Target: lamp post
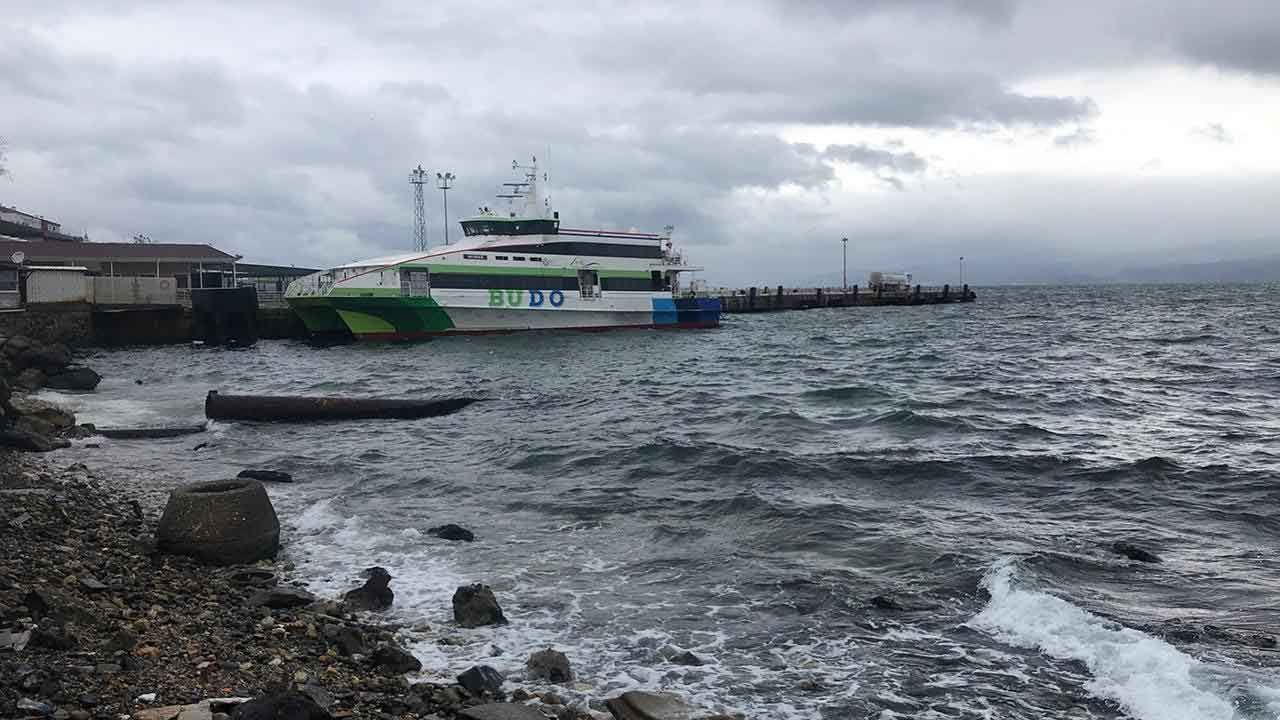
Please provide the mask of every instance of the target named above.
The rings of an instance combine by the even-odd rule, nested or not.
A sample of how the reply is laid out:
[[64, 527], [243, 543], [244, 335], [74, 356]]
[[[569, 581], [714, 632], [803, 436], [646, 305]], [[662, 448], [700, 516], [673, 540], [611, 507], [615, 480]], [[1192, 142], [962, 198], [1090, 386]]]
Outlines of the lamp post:
[[847, 274], [847, 246], [848, 238], [843, 236], [842, 241], [842, 275], [843, 289], [846, 293], [848, 289]]
[[964, 284], [964, 256], [960, 256], [959, 260], [960, 272], [960, 283], [963, 288]]
[[445, 246], [449, 245], [449, 226], [447, 206], [447, 193], [456, 177], [453, 173], [449, 172], [441, 173], [437, 172], [436, 175], [438, 188], [442, 191], [444, 206], [444, 228]]

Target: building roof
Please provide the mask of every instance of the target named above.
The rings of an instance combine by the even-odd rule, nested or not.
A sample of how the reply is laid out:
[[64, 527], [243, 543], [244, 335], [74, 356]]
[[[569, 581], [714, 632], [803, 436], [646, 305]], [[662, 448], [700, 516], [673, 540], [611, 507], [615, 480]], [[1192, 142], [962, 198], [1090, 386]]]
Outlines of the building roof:
[[23, 251], [29, 263], [70, 262], [74, 263], [87, 261], [106, 262], [152, 262], [229, 263], [237, 261], [238, 257], [204, 244], [152, 243], [108, 243], [86, 242], [71, 243], [40, 241], [29, 242], [9, 240], [0, 240], [0, 258], [8, 259], [14, 251]]

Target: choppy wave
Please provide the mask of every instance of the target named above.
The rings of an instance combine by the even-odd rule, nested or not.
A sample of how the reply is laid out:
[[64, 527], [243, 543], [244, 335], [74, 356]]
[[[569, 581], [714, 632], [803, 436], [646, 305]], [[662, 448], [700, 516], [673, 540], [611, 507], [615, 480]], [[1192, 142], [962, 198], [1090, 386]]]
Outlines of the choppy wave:
[[[483, 661], [521, 682], [527, 652], [551, 644], [570, 654], [583, 686], [563, 690], [579, 701], [631, 688], [666, 689], [748, 717], [823, 718], [1276, 718], [1279, 659], [1264, 641], [1187, 643], [1155, 637], [1171, 617], [1224, 629], [1213, 638], [1265, 636], [1280, 626], [1276, 507], [1275, 323], [1280, 294], [1245, 288], [1027, 288], [986, 291], [974, 306], [837, 310], [736, 317], [718, 332], [527, 335], [450, 339], [419, 345], [317, 347], [297, 342], [265, 342], [242, 352], [177, 347], [104, 350], [89, 360], [106, 377], [95, 394], [45, 394], [101, 425], [177, 424], [200, 418], [206, 390], [394, 396], [459, 393], [494, 398], [451, 416], [417, 421], [298, 425], [215, 424], [200, 438], [80, 443], [63, 453], [164, 489], [181, 480], [225, 478], [248, 466], [287, 469], [298, 482], [269, 488], [285, 528], [285, 553], [318, 593], [336, 595], [359, 583], [361, 570], [376, 563], [391, 569], [397, 601], [391, 617], [409, 630], [405, 640], [434, 673], [446, 677]], [[487, 631], [453, 626], [449, 598], [457, 585], [478, 581], [492, 585], [513, 624]], [[425, 530], [454, 521], [476, 532], [476, 543], [448, 544]], [[1139, 544], [1164, 557], [1158, 565], [1135, 562], [1112, 551], [1117, 539]], [[671, 662], [684, 649], [705, 659], [699, 668]]]
[[1036, 649], [1055, 659], [1082, 662], [1093, 677], [1084, 687], [1098, 697], [1113, 701], [1126, 712], [1141, 720], [1232, 720], [1239, 717], [1232, 692], [1245, 692], [1266, 703], [1279, 691], [1273, 687], [1222, 687], [1219, 683], [1223, 669], [1211, 669], [1162, 640], [1098, 617], [1056, 595], [1024, 587], [1017, 580], [1015, 561], [1006, 558], [995, 565], [981, 583], [990, 596], [987, 606], [967, 624], [1014, 646]]

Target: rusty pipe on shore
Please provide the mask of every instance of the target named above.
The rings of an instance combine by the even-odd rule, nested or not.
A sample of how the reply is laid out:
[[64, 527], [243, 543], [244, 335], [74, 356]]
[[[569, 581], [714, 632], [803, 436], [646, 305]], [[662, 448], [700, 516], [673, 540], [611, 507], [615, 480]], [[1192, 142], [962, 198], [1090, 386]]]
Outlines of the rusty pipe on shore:
[[240, 420], [286, 422], [304, 422], [326, 420], [369, 419], [409, 419], [440, 416], [455, 413], [478, 399], [469, 397], [436, 399], [391, 399], [244, 395], [224, 395], [212, 389], [206, 397], [205, 412], [208, 418], [218, 420]]

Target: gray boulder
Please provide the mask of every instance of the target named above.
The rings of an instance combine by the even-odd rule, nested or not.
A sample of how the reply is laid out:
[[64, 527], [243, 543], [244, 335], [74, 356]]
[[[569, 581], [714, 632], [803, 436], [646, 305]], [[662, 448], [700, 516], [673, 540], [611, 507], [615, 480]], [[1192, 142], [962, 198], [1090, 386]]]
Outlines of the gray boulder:
[[462, 627], [471, 628], [489, 625], [505, 625], [507, 621], [491, 589], [486, 585], [477, 583], [472, 585], [459, 587], [452, 598], [452, 603], [455, 620]]
[[362, 587], [351, 590], [344, 595], [344, 600], [350, 609], [357, 610], [381, 611], [390, 608], [394, 600], [394, 593], [389, 587], [389, 583], [392, 578], [385, 568], [375, 566], [367, 569], [365, 573], [367, 579]]
[[570, 662], [564, 653], [549, 648], [533, 653], [528, 659], [526, 665], [530, 679], [560, 684], [572, 682], [573, 678]]
[[313, 699], [302, 693], [293, 691], [260, 697], [237, 706], [231, 714], [232, 720], [331, 720], [331, 714], [316, 703]]
[[421, 662], [409, 652], [393, 645], [387, 645], [376, 649], [370, 659], [375, 665], [386, 668], [394, 672], [403, 673], [418, 672], [422, 667]]
[[29, 391], [37, 390], [43, 387], [46, 377], [45, 373], [41, 370], [37, 368], [28, 368], [21, 371], [14, 380], [14, 384], [17, 388]]
[[7, 447], [22, 450], [37, 452], [48, 452], [54, 450], [70, 447], [70, 442], [61, 438], [53, 438], [46, 435], [37, 434], [25, 429], [17, 428], [0, 429], [0, 447]]
[[36, 368], [48, 373], [57, 373], [72, 363], [73, 357], [70, 349], [65, 345], [57, 343], [46, 346], [33, 346], [22, 352], [16, 358], [17, 365], [24, 368]]
[[654, 693], [638, 691], [631, 691], [606, 701], [606, 707], [616, 720], [703, 720], [713, 716], [685, 702], [677, 696], [669, 693]]
[[495, 694], [500, 691], [504, 681], [502, 674], [492, 667], [485, 665], [476, 665], [456, 677], [458, 684], [474, 695], [485, 693]]

